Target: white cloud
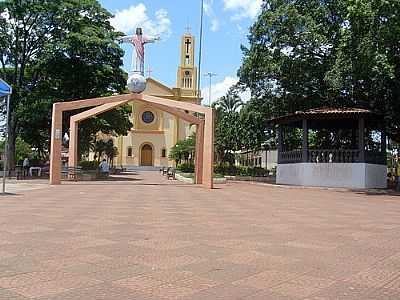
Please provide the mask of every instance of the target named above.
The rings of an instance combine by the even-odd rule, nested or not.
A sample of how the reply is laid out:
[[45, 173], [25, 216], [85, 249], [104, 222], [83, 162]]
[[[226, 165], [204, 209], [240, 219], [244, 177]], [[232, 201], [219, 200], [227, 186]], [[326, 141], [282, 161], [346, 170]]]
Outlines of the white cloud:
[[223, 0], [224, 2], [224, 6], [225, 10], [229, 10], [234, 12], [235, 13], [232, 17], [233, 20], [239, 20], [245, 18], [254, 18], [258, 15], [261, 10], [262, 2], [262, 0]]
[[150, 18], [147, 13], [147, 7], [142, 3], [138, 3], [140, 4], [130, 6], [129, 8], [116, 12], [115, 16], [110, 20], [112, 26], [118, 31], [124, 32], [126, 34], [130, 34], [134, 32], [137, 27], [142, 27], [145, 34], [152, 35], [159, 35], [165, 38], [169, 37], [171, 33], [171, 21], [166, 10], [162, 9], [156, 11], [154, 18]]
[[205, 14], [209, 17], [211, 24], [210, 30], [214, 32], [216, 32], [219, 28], [219, 21], [213, 9], [213, 4], [214, 0], [206, 0], [204, 3], [204, 10]]
[[[223, 96], [225, 96], [229, 89], [229, 88], [238, 83], [238, 78], [230, 76], [226, 76], [222, 81], [218, 82], [215, 83], [211, 85], [211, 102], [215, 102], [216, 101]], [[202, 89], [203, 104], [208, 104], [209, 102], [209, 84]], [[240, 98], [241, 96], [242, 101], [246, 102], [250, 100], [251, 96], [251, 94], [249, 90], [246, 91], [239, 94]]]

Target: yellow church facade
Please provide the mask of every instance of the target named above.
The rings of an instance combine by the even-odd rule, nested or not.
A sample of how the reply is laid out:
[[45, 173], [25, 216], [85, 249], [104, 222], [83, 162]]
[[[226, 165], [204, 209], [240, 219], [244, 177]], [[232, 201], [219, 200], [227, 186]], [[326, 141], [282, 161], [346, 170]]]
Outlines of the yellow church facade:
[[[173, 166], [175, 162], [168, 158], [170, 150], [178, 141], [186, 139], [195, 130], [195, 126], [190, 126], [190, 124], [170, 114], [154, 108], [145, 104], [135, 102], [130, 104], [132, 108], [131, 121], [134, 125], [130, 132], [125, 136], [114, 137], [114, 143], [118, 150], [118, 154], [114, 161], [115, 166], [132, 167], [154, 167]], [[189, 34], [185, 34], [182, 38], [181, 45], [181, 58], [180, 65], [177, 72], [177, 86], [173, 88], [167, 86], [152, 78], [147, 78], [147, 84], [146, 89], [143, 93], [147, 95], [179, 101], [200, 104], [199, 94], [197, 87], [197, 69], [194, 62], [195, 56], [195, 40], [193, 36]]]

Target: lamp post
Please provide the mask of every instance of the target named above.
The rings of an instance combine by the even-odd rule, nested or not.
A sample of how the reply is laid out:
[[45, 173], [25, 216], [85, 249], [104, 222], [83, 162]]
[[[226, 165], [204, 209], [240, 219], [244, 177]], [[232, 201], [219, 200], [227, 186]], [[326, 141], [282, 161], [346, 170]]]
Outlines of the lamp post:
[[200, 105], [200, 98], [201, 94], [200, 93], [201, 89], [200, 84], [201, 86], [201, 70], [202, 54], [202, 50], [203, 32], [203, 28], [204, 8], [204, 0], [201, 0], [201, 6], [200, 23], [200, 27], [199, 46], [199, 53], [198, 72], [198, 76], [197, 91], [198, 101]]
[[9, 119], [10, 101], [10, 97], [12, 93], [12, 87], [6, 83], [6, 82], [1, 79], [0, 80], [0, 97], [5, 97], [6, 99], [6, 118], [5, 122], [6, 122], [5, 130], [6, 136], [4, 150], [3, 172], [2, 194], [4, 195], [6, 192], [6, 179], [8, 159], [8, 152], [9, 136], [8, 132], [9, 128]]
[[217, 75], [217, 74], [211, 72], [207, 72], [209, 73], [204, 74], [204, 76], [209, 77], [209, 98], [208, 105], [211, 106], [211, 101], [212, 85], [212, 77], [218, 76]]

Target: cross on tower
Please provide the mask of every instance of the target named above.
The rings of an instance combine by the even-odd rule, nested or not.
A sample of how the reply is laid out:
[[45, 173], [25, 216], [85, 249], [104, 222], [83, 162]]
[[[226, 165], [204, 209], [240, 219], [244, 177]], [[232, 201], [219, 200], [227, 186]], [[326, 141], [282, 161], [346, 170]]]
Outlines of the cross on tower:
[[149, 78], [150, 78], [152, 73], [153, 73], [154, 70], [149, 67], [148, 67], [146, 71], [148, 79]]
[[189, 54], [190, 50], [191, 41], [188, 39], [185, 41], [186, 49], [186, 53]]

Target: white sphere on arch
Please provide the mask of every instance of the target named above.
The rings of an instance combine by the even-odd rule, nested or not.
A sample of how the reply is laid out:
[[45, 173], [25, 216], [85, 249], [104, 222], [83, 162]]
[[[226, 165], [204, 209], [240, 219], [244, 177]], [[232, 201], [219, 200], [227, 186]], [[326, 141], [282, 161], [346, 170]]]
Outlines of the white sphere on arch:
[[146, 86], [146, 80], [144, 76], [139, 73], [133, 73], [128, 79], [127, 84], [128, 90], [132, 93], [141, 93], [145, 90]]

